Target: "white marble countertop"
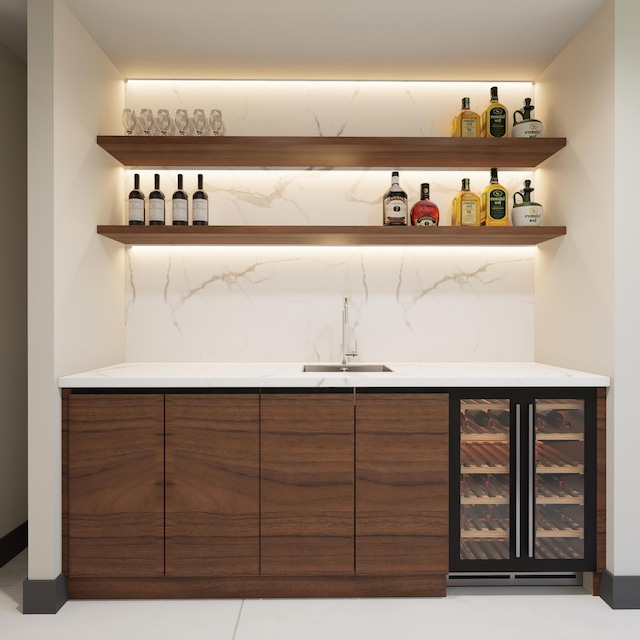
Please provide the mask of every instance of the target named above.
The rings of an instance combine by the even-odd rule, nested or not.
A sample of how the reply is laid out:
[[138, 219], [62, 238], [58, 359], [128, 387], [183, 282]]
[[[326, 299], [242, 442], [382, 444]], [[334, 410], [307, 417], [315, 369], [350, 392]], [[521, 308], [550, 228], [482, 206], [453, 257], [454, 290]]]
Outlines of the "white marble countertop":
[[454, 387], [609, 387], [610, 379], [605, 376], [531, 362], [482, 362], [404, 363], [384, 362], [393, 372], [366, 373], [362, 372], [312, 373], [303, 371], [303, 363], [215, 363], [194, 362], [190, 363], [124, 363], [62, 377], [58, 380], [60, 388], [102, 388], [106, 389], [129, 388], [281, 388], [294, 387], [303, 388], [368, 387], [392, 388], [415, 387], [447, 388]]

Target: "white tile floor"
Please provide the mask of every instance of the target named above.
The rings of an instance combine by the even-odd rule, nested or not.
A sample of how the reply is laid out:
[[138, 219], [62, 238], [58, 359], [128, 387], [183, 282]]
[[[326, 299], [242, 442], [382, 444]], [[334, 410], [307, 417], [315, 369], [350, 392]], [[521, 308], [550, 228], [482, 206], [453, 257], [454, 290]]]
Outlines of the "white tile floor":
[[27, 572], [27, 558], [25, 552], [0, 569], [0, 640], [490, 640], [516, 638], [522, 640], [640, 640], [640, 610], [612, 610], [599, 598], [595, 598], [578, 588], [535, 589], [523, 587], [509, 589], [469, 588], [452, 588], [445, 599], [404, 599], [212, 600], [68, 601], [56, 615], [26, 615], [21, 614], [22, 584]]

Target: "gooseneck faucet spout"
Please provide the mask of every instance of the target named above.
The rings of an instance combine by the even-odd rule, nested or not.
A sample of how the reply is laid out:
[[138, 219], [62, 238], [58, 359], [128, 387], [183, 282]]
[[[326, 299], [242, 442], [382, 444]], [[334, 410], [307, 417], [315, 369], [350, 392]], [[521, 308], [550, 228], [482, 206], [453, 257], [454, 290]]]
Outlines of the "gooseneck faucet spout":
[[342, 325], [342, 334], [341, 357], [341, 363], [345, 368], [348, 366], [347, 357], [352, 357], [357, 356], [357, 342], [353, 351], [348, 351], [347, 344], [348, 307], [348, 298], [346, 293], [343, 298]]

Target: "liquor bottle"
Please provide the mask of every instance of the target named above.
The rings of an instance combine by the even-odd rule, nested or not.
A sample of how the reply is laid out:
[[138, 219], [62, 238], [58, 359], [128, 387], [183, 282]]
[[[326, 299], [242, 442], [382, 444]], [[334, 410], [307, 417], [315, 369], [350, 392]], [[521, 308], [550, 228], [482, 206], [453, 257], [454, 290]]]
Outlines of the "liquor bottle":
[[154, 190], [149, 193], [149, 225], [165, 225], [165, 197], [163, 193], [160, 189], [160, 178], [159, 174], [155, 174], [154, 179]]
[[136, 173], [134, 176], [134, 189], [129, 193], [128, 202], [128, 225], [145, 225], [145, 196], [140, 190], [140, 176]]
[[192, 209], [193, 225], [208, 225], [208, 195], [203, 189], [203, 175], [198, 173], [198, 189], [193, 193], [192, 200]]
[[451, 226], [480, 226], [481, 220], [480, 216], [481, 208], [480, 197], [470, 191], [470, 179], [463, 179], [460, 193], [453, 199], [451, 209]]
[[430, 185], [422, 182], [420, 192], [420, 200], [414, 204], [411, 210], [411, 225], [416, 226], [439, 226], [439, 216], [440, 218], [438, 206], [430, 200]]
[[498, 168], [492, 168], [490, 183], [484, 190], [481, 197], [481, 217], [485, 222], [486, 226], [506, 226], [508, 223], [507, 208], [508, 194], [506, 189], [498, 183]]
[[481, 123], [481, 137], [493, 137], [495, 138], [508, 136], [508, 112], [505, 106], [500, 103], [498, 99], [498, 87], [491, 87], [491, 95], [490, 102], [482, 114]]
[[395, 170], [392, 174], [392, 183], [390, 188], [385, 194], [383, 198], [383, 225], [407, 225], [408, 221], [408, 203], [407, 194], [402, 189], [399, 184], [399, 173]]
[[173, 225], [188, 225], [188, 197], [183, 188], [183, 175], [178, 173], [177, 184], [177, 190], [173, 193], [172, 200], [172, 221]]
[[481, 130], [481, 119], [479, 115], [470, 109], [470, 100], [467, 96], [462, 99], [461, 109], [456, 115], [452, 121], [451, 132], [452, 137], [479, 137]]

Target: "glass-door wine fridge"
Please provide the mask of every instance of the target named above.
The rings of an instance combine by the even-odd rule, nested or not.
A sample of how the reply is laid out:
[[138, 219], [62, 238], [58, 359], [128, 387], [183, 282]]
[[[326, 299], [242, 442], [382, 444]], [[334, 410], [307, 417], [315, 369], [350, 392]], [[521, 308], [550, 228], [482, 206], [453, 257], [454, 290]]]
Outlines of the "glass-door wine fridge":
[[595, 529], [596, 453], [595, 392], [589, 389], [477, 390], [462, 390], [451, 396], [451, 488], [459, 487], [459, 492], [452, 491], [450, 508], [450, 572], [489, 574], [493, 572], [582, 572], [595, 570]]

